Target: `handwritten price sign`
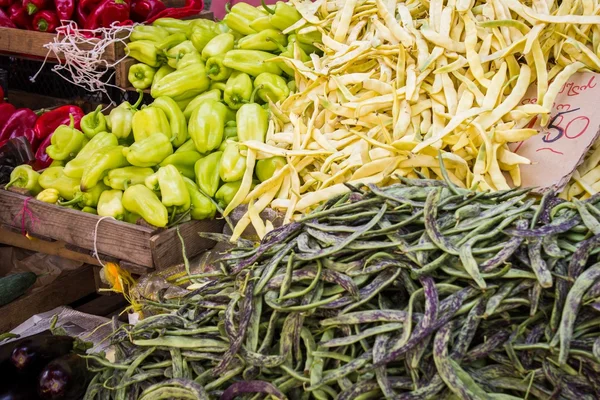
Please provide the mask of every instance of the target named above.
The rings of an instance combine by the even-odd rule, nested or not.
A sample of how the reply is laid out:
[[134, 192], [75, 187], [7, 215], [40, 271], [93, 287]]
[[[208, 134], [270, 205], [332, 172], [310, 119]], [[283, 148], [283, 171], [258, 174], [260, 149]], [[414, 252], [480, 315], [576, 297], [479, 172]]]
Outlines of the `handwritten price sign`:
[[[600, 104], [600, 74], [584, 72], [576, 74], [563, 86], [556, 99], [551, 112], [548, 125], [544, 128], [540, 127], [538, 117], [533, 118], [526, 127], [536, 129], [541, 133], [523, 142], [513, 143], [509, 145], [512, 151], [531, 160], [533, 164], [521, 166], [522, 186], [527, 187], [539, 187], [541, 192], [554, 188], [558, 190], [562, 190], [577, 167], [582, 161], [587, 151], [600, 134], [600, 114], [597, 110]], [[521, 104], [536, 104], [537, 87], [533, 86], [529, 90]]]

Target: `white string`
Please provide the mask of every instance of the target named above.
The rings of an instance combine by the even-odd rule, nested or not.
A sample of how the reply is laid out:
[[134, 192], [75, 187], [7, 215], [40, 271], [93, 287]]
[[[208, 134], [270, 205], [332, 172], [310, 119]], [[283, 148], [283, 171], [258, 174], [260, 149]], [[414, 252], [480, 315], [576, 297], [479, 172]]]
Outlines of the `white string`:
[[[40, 69], [30, 79], [33, 83], [42, 70], [51, 54], [57, 59], [57, 63], [52, 67], [52, 71], [68, 82], [92, 92], [100, 91], [110, 98], [111, 103], [115, 103], [108, 93], [107, 86], [124, 90], [115, 85], [108, 83], [117, 72], [113, 71], [106, 79], [105, 74], [107, 69], [113, 69], [128, 56], [126, 55], [111, 63], [102, 58], [107, 48], [116, 42], [125, 46], [126, 42], [132, 32], [135, 25], [125, 26], [116, 26], [117, 22], [108, 28], [100, 28], [92, 30], [86, 29], [79, 29], [74, 21], [62, 21], [63, 25], [57, 29], [57, 33], [54, 41], [44, 45], [48, 52]], [[89, 50], [82, 49], [82, 45], [91, 46]]]
[[105, 267], [105, 264], [100, 260], [99, 255], [97, 249], [97, 237], [99, 225], [102, 220], [107, 219], [111, 219], [116, 220], [114, 217], [110, 216], [102, 216], [97, 222], [95, 226], [94, 235], [93, 246], [94, 244], [94, 251], [93, 255], [97, 260], [102, 267]]

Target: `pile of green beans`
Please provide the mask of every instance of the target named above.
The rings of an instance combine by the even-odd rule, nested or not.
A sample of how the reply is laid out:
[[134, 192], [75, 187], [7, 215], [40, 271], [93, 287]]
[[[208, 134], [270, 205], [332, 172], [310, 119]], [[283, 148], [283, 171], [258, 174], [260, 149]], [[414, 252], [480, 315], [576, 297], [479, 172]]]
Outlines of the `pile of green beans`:
[[144, 312], [154, 315], [134, 325], [116, 329], [111, 339], [118, 353], [115, 364], [91, 355], [89, 365], [97, 372], [85, 399], [267, 399], [502, 399], [600, 399], [600, 195], [584, 201], [565, 202], [550, 192], [538, 200], [522, 189], [491, 193], [470, 192], [443, 181], [407, 180], [385, 188], [349, 186], [351, 192], [331, 199], [301, 220], [273, 230], [258, 244], [242, 240], [214, 264], [215, 269], [205, 274], [189, 276], [197, 289], [182, 298], [144, 302]]

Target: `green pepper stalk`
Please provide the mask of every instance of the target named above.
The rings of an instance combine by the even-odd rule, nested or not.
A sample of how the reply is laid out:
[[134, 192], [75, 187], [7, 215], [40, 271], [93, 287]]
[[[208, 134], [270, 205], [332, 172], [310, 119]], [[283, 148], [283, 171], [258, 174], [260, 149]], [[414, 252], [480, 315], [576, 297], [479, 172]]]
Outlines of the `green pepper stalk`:
[[85, 168], [80, 183], [80, 190], [85, 193], [98, 184], [110, 170], [127, 166], [129, 164], [123, 153], [125, 148], [122, 146], [109, 146], [98, 151], [90, 158], [89, 163]]
[[171, 139], [172, 134], [170, 125], [166, 115], [162, 109], [152, 105], [144, 108], [134, 114], [132, 121], [132, 128], [135, 142], [138, 142], [156, 133], [161, 133]]
[[253, 89], [253, 85], [251, 77], [247, 74], [238, 72], [231, 75], [227, 82], [223, 95], [225, 103], [231, 108], [235, 110], [239, 109], [244, 104], [251, 100]]
[[297, 11], [295, 7], [289, 5], [284, 2], [280, 1], [277, 2], [274, 9], [269, 8], [266, 4], [264, 0], [261, 0], [261, 3], [265, 11], [271, 14], [270, 21], [271, 24], [278, 29], [283, 31], [296, 23], [303, 18], [302, 17], [301, 14]]
[[253, 76], [256, 76], [264, 72], [269, 72], [280, 76], [282, 72], [276, 62], [268, 61], [276, 57], [274, 54], [258, 50], [239, 50], [235, 49], [226, 53], [223, 63], [226, 66], [237, 71], [243, 72]]
[[137, 89], [143, 90], [149, 88], [152, 84], [156, 71], [156, 69], [142, 63], [138, 63], [131, 66], [128, 72], [128, 79], [132, 86]]
[[118, 220], [123, 220], [125, 215], [125, 209], [122, 204], [123, 191], [119, 190], [105, 190], [100, 196], [97, 207], [97, 212], [99, 216], [103, 216], [112, 217]]
[[173, 153], [173, 149], [170, 138], [163, 134], [164, 133], [157, 132], [138, 142], [133, 143], [131, 146], [123, 148], [123, 153], [130, 165], [141, 167], [152, 167], [157, 165], [167, 157]]
[[197, 185], [192, 180], [185, 177], [183, 179], [187, 189], [190, 196], [191, 204], [190, 208], [191, 210], [190, 215], [192, 219], [197, 220], [201, 220], [214, 217], [216, 213], [216, 207], [212, 200], [200, 192]]
[[157, 227], [165, 227], [168, 223], [168, 212], [166, 207], [161, 202], [155, 193], [143, 185], [134, 185], [127, 188], [124, 192], [122, 198], [122, 204], [126, 211], [139, 215], [148, 223]]
[[66, 164], [64, 170], [64, 174], [72, 178], [81, 178], [83, 174], [84, 169], [89, 163], [90, 158], [98, 151], [109, 146], [118, 146], [118, 139], [114, 134], [106, 132], [101, 132], [92, 138], [77, 155], [77, 156]]
[[5, 186], [5, 190], [12, 186], [24, 189], [28, 191], [34, 196], [41, 192], [42, 188], [38, 182], [40, 174], [34, 170], [30, 165], [20, 165], [13, 170], [10, 175], [10, 180]]
[[85, 137], [83, 133], [75, 128], [73, 115], [70, 115], [70, 126], [62, 125], [56, 129], [51, 138], [51, 145], [47, 147], [46, 152], [52, 159], [61, 160], [65, 160], [76, 155], [83, 146]]
[[214, 81], [222, 81], [227, 80], [231, 76], [232, 70], [224, 65], [223, 64], [224, 55], [218, 55], [212, 57], [208, 59], [206, 63], [207, 73], [209, 78]]
[[290, 91], [286, 81], [280, 76], [268, 73], [263, 73], [256, 77], [254, 84], [258, 89], [257, 95], [264, 101], [268, 103], [269, 101], [276, 103], [285, 100], [290, 95]]
[[138, 89], [139, 98], [133, 106], [128, 102], [123, 103], [111, 111], [107, 120], [112, 133], [119, 139], [123, 139], [128, 138], [132, 131], [132, 123], [133, 117], [141, 103], [143, 99], [143, 92]]
[[155, 99], [151, 106], [159, 109], [163, 111], [169, 123], [172, 139], [172, 143], [174, 147], [178, 147], [184, 144], [188, 138], [188, 134], [187, 121], [182, 111], [175, 101], [169, 97], [163, 96]]
[[241, 180], [246, 170], [246, 157], [241, 155], [239, 147], [239, 143], [230, 140], [225, 147], [225, 149], [219, 163], [219, 175], [222, 181], [227, 182], [231, 182]]
[[218, 148], [223, 140], [223, 136], [228, 110], [226, 106], [221, 103], [214, 100], [206, 100], [193, 112], [188, 125], [189, 135], [193, 139], [196, 146], [196, 150], [201, 154], [205, 154]]
[[219, 151], [210, 154], [198, 160], [194, 166], [197, 184], [200, 189], [209, 196], [213, 197], [219, 188], [221, 181], [219, 171], [220, 162], [223, 152]]
[[82, 131], [88, 139], [92, 139], [96, 135], [101, 132], [107, 131], [106, 117], [102, 113], [102, 105], [99, 105], [94, 112], [88, 114], [83, 117], [80, 122], [80, 126]]
[[129, 186], [139, 184], [143, 184], [146, 178], [154, 173], [153, 168], [129, 166], [128, 167], [118, 168], [110, 170], [107, 175], [103, 180], [104, 184], [105, 184], [113, 189], [124, 190]]

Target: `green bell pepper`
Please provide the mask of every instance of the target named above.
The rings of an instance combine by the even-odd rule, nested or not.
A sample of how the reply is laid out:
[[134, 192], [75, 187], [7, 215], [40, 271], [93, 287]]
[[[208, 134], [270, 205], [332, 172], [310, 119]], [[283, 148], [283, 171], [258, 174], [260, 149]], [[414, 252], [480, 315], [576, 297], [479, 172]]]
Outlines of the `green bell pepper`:
[[220, 161], [219, 168], [219, 175], [222, 181], [227, 182], [231, 182], [241, 180], [246, 169], [246, 157], [241, 155], [239, 147], [239, 143], [233, 141], [229, 141], [226, 146]]
[[176, 68], [179, 60], [183, 58], [184, 55], [189, 54], [198, 53], [198, 52], [190, 40], [187, 40], [174, 47], [167, 51], [166, 54], [168, 61], [168, 65], [174, 68]]
[[155, 173], [152, 168], [129, 166], [128, 167], [118, 168], [110, 170], [102, 182], [113, 189], [124, 190], [129, 186], [139, 184], [143, 184], [146, 178]]
[[246, 36], [238, 41], [238, 48], [244, 50], [253, 50], [274, 51], [278, 50], [282, 46], [287, 46], [287, 36], [280, 31], [275, 29], [267, 29], [260, 32]]
[[243, 104], [248, 102], [251, 98], [253, 90], [253, 85], [252, 80], [248, 74], [244, 73], [235, 73], [228, 79], [223, 96], [226, 104], [231, 108], [235, 110], [239, 109]]
[[103, 182], [99, 182], [86, 192], [79, 191], [75, 193], [75, 197], [71, 201], [60, 202], [59, 200], [59, 205], [65, 206], [69, 206], [74, 205], [81, 208], [88, 207], [97, 207], [99, 199], [102, 193], [103, 192], [109, 189]]
[[171, 34], [181, 32], [187, 34], [191, 31], [192, 26], [190, 20], [182, 20], [174, 18], [160, 18], [155, 20], [151, 25], [161, 27]]
[[196, 146], [196, 150], [202, 154], [207, 153], [218, 148], [222, 142], [227, 113], [227, 107], [221, 103], [214, 100], [206, 100], [193, 112], [190, 118], [188, 129], [190, 137], [193, 139]]
[[212, 81], [209, 88], [211, 90], [219, 90], [223, 93], [226, 87], [226, 83], [224, 82]]
[[76, 179], [68, 177], [64, 174], [63, 167], [49, 167], [40, 174], [38, 181], [39, 185], [44, 189], [55, 189], [63, 199], [70, 200], [74, 198], [76, 192], [78, 192], [80, 183], [79, 179]]
[[251, 99], [251, 102], [243, 105], [238, 111], [236, 115], [236, 125], [238, 138], [241, 143], [251, 140], [258, 141], [264, 143], [266, 138], [266, 134], [268, 130], [269, 122], [269, 112], [258, 104], [253, 102], [253, 99], [256, 92], [254, 92]]
[[156, 133], [161, 133], [170, 138], [172, 136], [169, 122], [163, 110], [154, 106], [147, 106], [134, 114], [132, 122], [132, 128], [135, 142], [138, 142]]
[[137, 224], [140, 219], [142, 219], [142, 217], [138, 214], [130, 212], [126, 210], [125, 209], [124, 221], [133, 224]]
[[47, 203], [51, 204], [55, 204], [58, 202], [60, 195], [58, 190], [51, 188], [47, 189], [45, 189], [40, 192], [36, 197], [37, 200]]
[[123, 148], [123, 154], [131, 165], [141, 167], [151, 167], [157, 165], [170, 155], [173, 154], [173, 148], [169, 137], [159, 132], [151, 135], [141, 141], [137, 141], [130, 146]]
[[267, 61], [275, 57], [273, 54], [258, 50], [232, 50], [227, 52], [223, 61], [224, 65], [232, 69], [249, 74], [249, 75], [256, 76], [264, 72], [269, 72], [277, 75], [281, 75], [282, 71], [276, 63]]
[[276, 103], [285, 100], [289, 96], [290, 92], [287, 82], [280, 76], [268, 73], [262, 73], [255, 78], [254, 85], [258, 90], [257, 95], [265, 102], [270, 102]]
[[271, 24], [270, 19], [271, 21], [271, 17], [270, 15], [266, 15], [253, 20], [250, 24], [250, 28], [257, 32], [260, 32], [269, 29], [275, 29], [275, 27]]
[[237, 130], [237, 126], [226, 126], [224, 132], [224, 140], [228, 139], [237, 138], [238, 138]]
[[255, 172], [258, 179], [263, 182], [269, 179], [278, 171], [284, 167], [287, 163], [285, 157], [278, 156], [274, 156], [269, 158], [260, 160], [256, 163]]
[[166, 76], [171, 73], [175, 71], [175, 69], [170, 67], [168, 64], [164, 64], [166, 65], [161, 66], [156, 72], [154, 76], [151, 88], [154, 88], [158, 81], [159, 81]]
[[82, 149], [75, 158], [67, 163], [64, 168], [64, 174], [72, 178], [81, 178], [84, 170], [90, 159], [96, 152], [110, 146], [118, 146], [118, 139], [114, 134], [106, 132], [101, 132], [92, 138]]
[[209, 41], [205, 46], [202, 51], [202, 57], [207, 60], [212, 57], [223, 55], [230, 50], [234, 49], [235, 38], [233, 34], [229, 33], [221, 33]]
[[207, 197], [200, 192], [197, 186], [194, 181], [186, 177], [183, 177], [184, 182], [190, 196], [191, 203], [190, 210], [191, 208], [190, 214], [191, 218], [195, 220], [201, 220], [214, 217], [216, 211], [216, 207], [209, 197]]
[[174, 47], [187, 40], [186, 34], [181, 32], [177, 32], [169, 35], [161, 41], [156, 45], [157, 49], [158, 49], [164, 52], [169, 50]]
[[107, 122], [113, 134], [120, 139], [124, 139], [128, 138], [132, 131], [132, 119], [143, 99], [143, 93], [140, 89], [139, 93], [139, 97], [137, 101], [133, 106], [128, 102], [123, 103], [111, 111], [107, 120]]
[[192, 100], [188, 104], [183, 112], [185, 119], [189, 120], [194, 110], [199, 107], [200, 104], [206, 100], [212, 99], [210, 100], [221, 101], [222, 99], [222, 94], [221, 90], [217, 89], [212, 89], [197, 96]]
[[264, 1], [265, 0], [261, 0], [262, 5], [265, 10], [270, 14], [270, 23], [276, 28], [281, 30], [285, 30], [299, 21], [302, 17], [296, 8], [284, 2], [280, 1], [277, 2], [274, 9], [268, 8]]
[[194, 143], [193, 139], [190, 138], [181, 146], [175, 150], [175, 153], [178, 153], [192, 151], [196, 151], [195, 143]]
[[156, 47], [156, 43], [152, 41], [146, 40], [141, 40], [139, 41], [129, 42], [125, 47], [128, 55], [133, 58], [142, 63], [148, 65], [152, 67], [158, 67], [162, 64], [162, 60]]
[[210, 81], [207, 76], [205, 67], [201, 64], [187, 66], [187, 68], [179, 69], [165, 76], [153, 85], [151, 91], [152, 98], [156, 98], [164, 96], [171, 97], [173, 100], [178, 101], [197, 96], [198, 94], [207, 90], [210, 85]]
[[142, 63], [138, 63], [131, 66], [128, 72], [128, 79], [131, 84], [134, 88], [143, 90], [149, 88], [152, 84], [156, 71], [156, 69]]
[[267, 13], [260, 9], [245, 3], [236, 3], [231, 9], [224, 18], [223, 21], [229, 28], [244, 35], [249, 35], [257, 32], [250, 27], [250, 23], [256, 19], [267, 15]]
[[32, 169], [30, 165], [23, 164], [18, 166], [11, 172], [10, 176], [10, 180], [5, 186], [5, 190], [12, 186], [24, 189], [28, 191], [34, 196], [41, 192], [42, 188], [39, 184], [39, 180], [40, 174]]
[[[312, 44], [317, 43], [322, 44], [322, 34], [316, 27], [312, 26], [307, 26], [300, 29], [296, 32], [296, 38], [300, 44], [305, 44], [318, 51], [318, 49]], [[309, 54], [316, 51], [307, 51]]]
[[97, 209], [93, 207], [86, 206], [82, 208], [81, 211], [87, 213], [97, 215]]
[[175, 101], [169, 97], [163, 96], [155, 99], [151, 106], [159, 109], [163, 111], [169, 123], [173, 146], [178, 147], [184, 144], [188, 137], [187, 121], [183, 113]]
[[166, 207], [161, 202], [155, 193], [143, 185], [134, 185], [127, 188], [124, 192], [122, 198], [122, 204], [125, 210], [138, 215], [150, 224], [159, 227], [165, 227], [168, 223], [168, 212]]
[[82, 118], [80, 122], [80, 126], [82, 131], [88, 139], [92, 139], [96, 135], [102, 132], [107, 131], [106, 117], [102, 114], [102, 110], [103, 106], [99, 105], [94, 112], [89, 113]]
[[218, 151], [210, 154], [198, 160], [195, 165], [196, 182], [199, 188], [207, 195], [213, 197], [219, 188], [220, 182], [220, 176], [219, 172], [220, 160], [223, 154], [222, 152]]
[[166, 165], [166, 166], [159, 168], [157, 173], [158, 183], [160, 190], [162, 203], [167, 207], [175, 207], [175, 212], [180, 213], [188, 210], [191, 204], [190, 196], [182, 176], [174, 165]]
[[196, 25], [193, 29], [191, 34], [189, 37], [195, 48], [200, 54], [207, 44], [214, 38], [221, 33], [219, 30], [214, 27]]
[[165, 29], [159, 26], [136, 25], [133, 29], [129, 38], [130, 41], [135, 41], [146, 40], [156, 42], [160, 42], [169, 36], [169, 32]]
[[218, 55], [218, 56], [214, 56], [208, 59], [206, 63], [207, 73], [209, 78], [214, 81], [223, 81], [228, 79], [232, 73], [231, 69], [223, 65], [224, 55]]
[[191, 179], [195, 179], [195, 171], [194, 169], [195, 163], [203, 157], [194, 149], [193, 151], [177, 152], [171, 155], [162, 161], [159, 165], [162, 167], [169, 165], [174, 165], [182, 175], [187, 177]]
[[198, 52], [194, 51], [186, 54], [182, 56], [180, 60], [177, 62], [176, 67], [177, 70], [183, 69], [189, 66], [195, 67], [199, 65], [205, 67], [204, 61]]
[[110, 170], [127, 166], [129, 164], [123, 154], [124, 146], [110, 146], [99, 150], [89, 159], [89, 162], [84, 169], [80, 184], [80, 190], [85, 193], [98, 184]]
[[242, 180], [234, 182], [229, 182], [222, 185], [215, 194], [214, 197], [217, 202], [222, 209], [225, 209], [233, 199], [241, 186]]
[[46, 148], [46, 152], [52, 159], [61, 160], [65, 160], [74, 156], [80, 151], [84, 144], [85, 135], [74, 127], [74, 120], [72, 115], [70, 115], [70, 125], [61, 125], [55, 130], [51, 138], [51, 145]]
[[105, 190], [100, 196], [97, 206], [97, 212], [99, 216], [103, 216], [112, 217], [118, 220], [124, 220], [125, 210], [122, 204], [123, 191], [119, 190]]

